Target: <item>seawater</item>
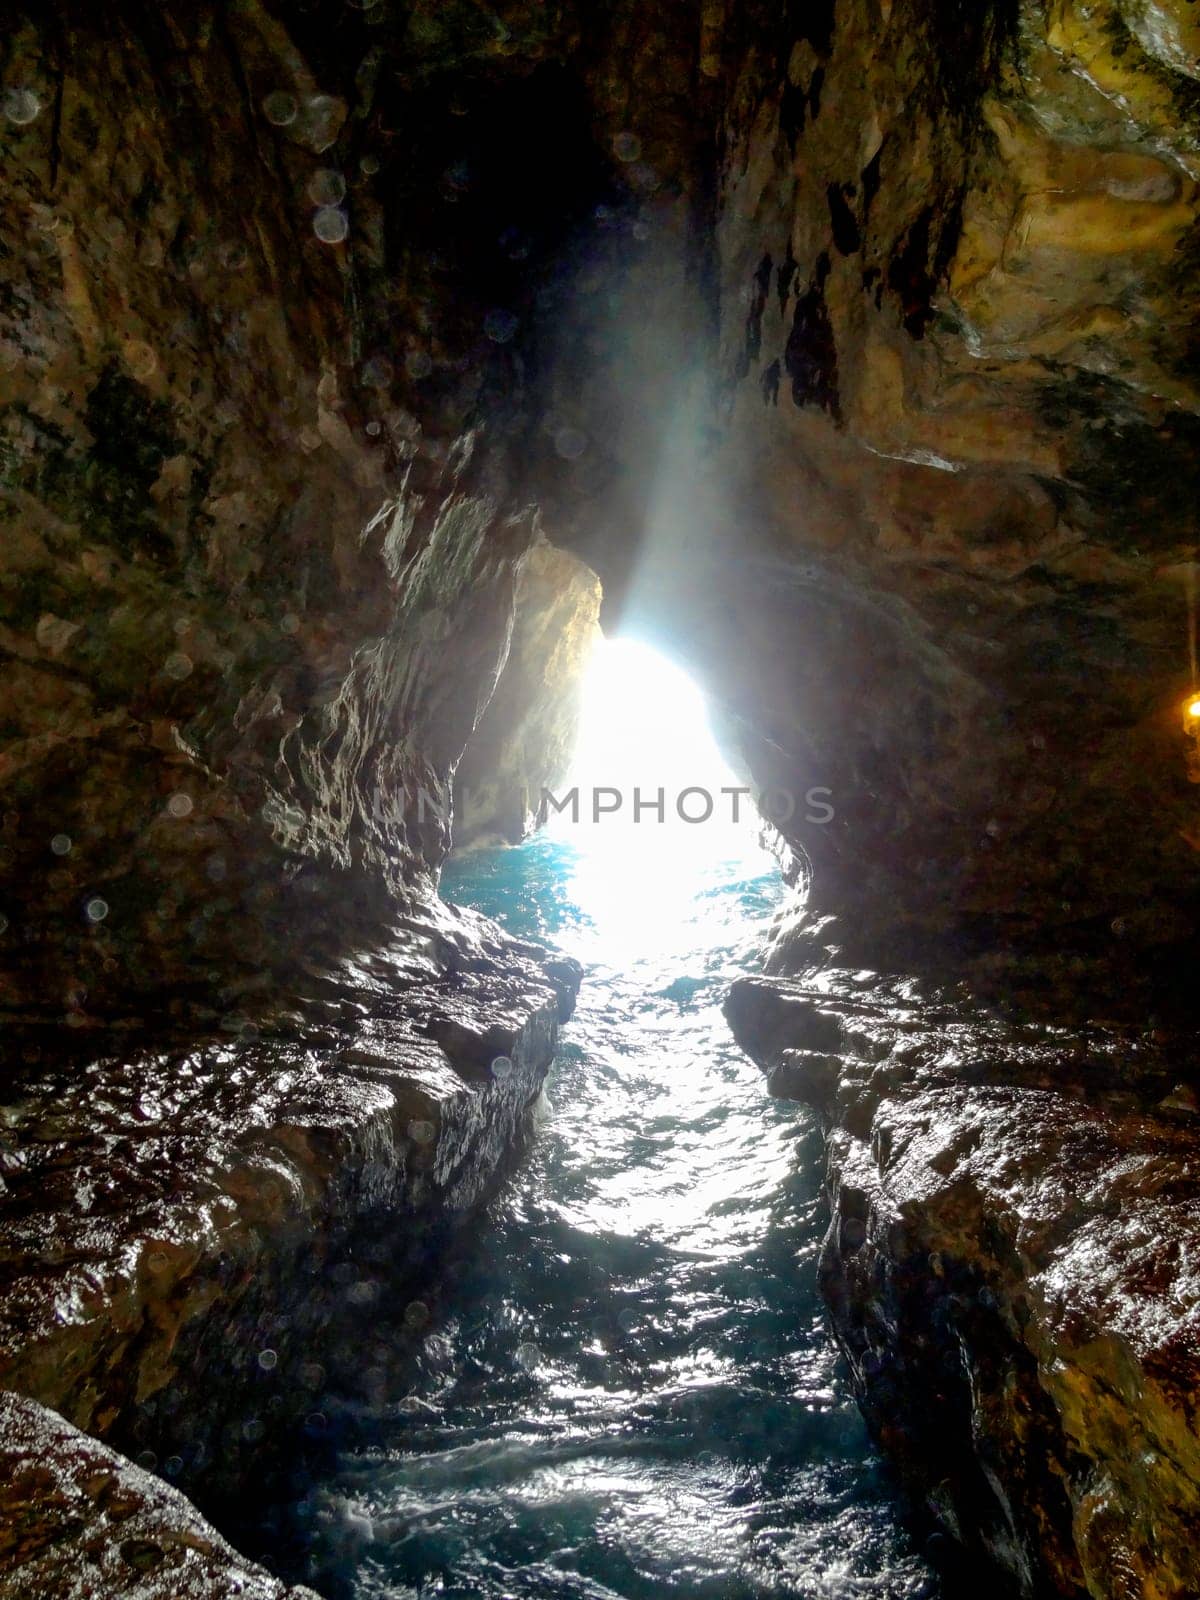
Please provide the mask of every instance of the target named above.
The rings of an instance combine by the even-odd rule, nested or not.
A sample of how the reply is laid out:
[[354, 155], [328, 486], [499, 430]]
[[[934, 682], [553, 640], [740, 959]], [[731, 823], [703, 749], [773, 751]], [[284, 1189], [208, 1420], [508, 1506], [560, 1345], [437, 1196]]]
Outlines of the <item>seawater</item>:
[[772, 861], [755, 851], [712, 862], [645, 855], [633, 875], [562, 840], [542, 837], [518, 849], [471, 855], [445, 870], [443, 897], [488, 913], [516, 934], [553, 944], [584, 960], [588, 975], [549, 1079], [530, 1156], [454, 1263], [409, 1393], [377, 1420], [370, 1443], [341, 1453], [321, 1490], [323, 1512], [313, 1536], [311, 1575], [328, 1595], [456, 1600], [760, 1600], [924, 1600], [941, 1590], [900, 1522], [888, 1483], [845, 1386], [816, 1290], [816, 1265], [824, 1223], [819, 1132], [804, 1108], [770, 1101], [760, 1073], [735, 1047], [719, 1008], [730, 979], [756, 965], [762, 935], [783, 891]]

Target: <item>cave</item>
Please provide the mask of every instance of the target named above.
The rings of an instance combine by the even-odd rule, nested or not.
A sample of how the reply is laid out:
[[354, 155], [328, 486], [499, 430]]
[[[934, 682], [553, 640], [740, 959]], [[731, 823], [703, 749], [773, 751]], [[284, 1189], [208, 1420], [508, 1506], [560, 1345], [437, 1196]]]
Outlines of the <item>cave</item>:
[[1197, 1078], [1200, 473], [1200, 15], [1173, 0], [192, 0], [185, 6], [6, 0], [0, 8], [0, 1458], [0, 1596], [79, 1597], [730, 1596], [1193, 1600], [1200, 1591], [1200, 1083]]

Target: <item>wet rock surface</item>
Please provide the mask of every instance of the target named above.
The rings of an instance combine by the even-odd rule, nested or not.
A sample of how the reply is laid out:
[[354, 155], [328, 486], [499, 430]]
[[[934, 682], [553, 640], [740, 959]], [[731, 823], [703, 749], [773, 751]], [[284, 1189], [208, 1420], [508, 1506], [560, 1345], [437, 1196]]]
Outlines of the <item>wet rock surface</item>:
[[[812, 7], [706, 6], [692, 35], [691, 126], [712, 125], [711, 143], [680, 132], [673, 95], [614, 94], [613, 135], [654, 173], [623, 252], [607, 236], [575, 273], [579, 291], [554, 339], [549, 393], [591, 444], [563, 481], [546, 472], [542, 499], [556, 532], [602, 576], [607, 599], [684, 658], [724, 714], [725, 731], [801, 861], [810, 907], [776, 948], [778, 971], [800, 971], [832, 944], [839, 964], [896, 970], [971, 965], [978, 984], [1057, 1007], [1164, 1010], [1185, 990], [1196, 939], [1195, 746], [1180, 724], [1189, 678], [1187, 596], [1195, 562], [1195, 384], [1196, 60], [1176, 42], [1188, 31], [1176, 6], [904, 3], [840, 3]], [[818, 788], [835, 813], [804, 802]]]
[[339, 5], [331, 28], [249, 1], [166, 19], [136, 12], [109, 24], [85, 8], [7, 7], [0, 145], [6, 200], [0, 273], [0, 642], [5, 678], [0, 726], [0, 1006], [8, 1018], [86, 1028], [130, 1020], [204, 1021], [206, 983], [294, 985], [298, 965], [385, 941], [396, 910], [428, 904], [449, 839], [451, 776], [506, 662], [520, 562], [537, 541], [535, 506], [509, 448], [527, 425], [509, 322], [484, 323], [516, 269], [491, 226], [502, 196], [455, 210], [445, 147], [406, 128], [430, 109], [409, 104], [371, 46], [379, 43], [359, 9]]
[[1196, 1159], [1197, 1102], [1185, 1079], [1194, 1040], [1159, 1040], [1105, 1027], [1084, 1033], [992, 1019], [957, 1000], [862, 974], [830, 972], [808, 983], [749, 978], [733, 986], [726, 1012], [740, 1042], [768, 1073], [770, 1092], [814, 1106], [827, 1125], [830, 1223], [820, 1263], [823, 1291], [870, 1424], [925, 1514], [955, 1540], [1000, 1567], [1022, 1595], [1182, 1598], [1196, 1593], [1195, 1519], [1200, 1509], [1200, 1465], [1194, 1394], [1200, 1347], [1200, 1171]]
[[285, 1585], [242, 1557], [201, 1517], [180, 1492], [80, 1431], [37, 1402], [9, 1393], [0, 1393], [0, 1594], [10, 1599], [83, 1600], [100, 1595], [152, 1600], [315, 1600], [312, 1590]]
[[393, 1328], [397, 1350], [421, 1336], [431, 1314], [420, 1294], [451, 1231], [469, 1219], [515, 1158], [580, 977], [578, 968], [504, 936], [480, 917], [444, 914], [439, 921], [397, 929], [393, 949], [314, 982], [306, 1027], [292, 1017], [277, 1035], [245, 1025], [240, 1038], [148, 1048], [47, 1070], [39, 1052], [33, 1077], [6, 1087], [0, 1234], [0, 1383], [37, 1399], [228, 1512], [249, 1480], [287, 1469], [306, 1443], [319, 1450], [333, 1423], [320, 1409], [326, 1372], [334, 1367], [367, 1397], [384, 1375], [363, 1357], [381, 1325]]
[[[303, 937], [352, 950], [385, 931], [392, 902], [425, 898], [449, 835], [410, 805], [420, 788], [449, 803], [455, 768], [481, 729], [475, 779], [546, 770], [548, 751], [519, 749], [530, 723], [500, 707], [508, 748], [480, 720], [507, 667], [521, 564], [543, 534], [601, 575], [612, 617], [623, 610], [682, 654], [712, 693], [755, 784], [794, 796], [783, 832], [813, 872], [814, 915], [779, 946], [779, 970], [802, 965], [833, 914], [845, 961], [909, 963], [959, 951], [1031, 992], [1112, 991], [1162, 1008], [1195, 952], [1194, 747], [1179, 725], [1188, 676], [1186, 598], [1195, 555], [1196, 66], [1188, 23], [1172, 5], [981, 5], [968, 23], [947, 0], [792, 8], [505, 6], [492, 26], [470, 5], [283, 10], [247, 0], [227, 12], [122, 19], [120, 47], [82, 10], [55, 28], [37, 8], [15, 7], [0, 133], [9, 183], [2, 262], [4, 649], [12, 687], [0, 732], [8, 799], [0, 838], [3, 1004], [63, 1019], [130, 1010], [149, 992], [188, 1002], [192, 959], [246, 979], [231, 917], [282, 967]], [[802, 800], [815, 786], [833, 796], [826, 824]], [[548, 707], [535, 737], [554, 739], [564, 708]], [[505, 697], [526, 695], [518, 648]]]

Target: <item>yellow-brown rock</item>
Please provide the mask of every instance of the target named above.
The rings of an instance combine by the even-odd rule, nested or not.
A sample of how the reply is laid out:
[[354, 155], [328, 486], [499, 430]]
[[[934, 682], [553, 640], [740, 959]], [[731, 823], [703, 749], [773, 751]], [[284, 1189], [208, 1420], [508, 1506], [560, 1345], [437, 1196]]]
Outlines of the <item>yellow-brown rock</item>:
[[519, 565], [512, 636], [497, 687], [473, 733], [455, 775], [454, 838], [457, 848], [488, 843], [518, 844], [544, 819], [543, 790], [552, 789], [566, 773], [576, 736], [582, 675], [599, 634], [600, 586], [593, 572], [570, 554], [543, 543], [535, 546]]

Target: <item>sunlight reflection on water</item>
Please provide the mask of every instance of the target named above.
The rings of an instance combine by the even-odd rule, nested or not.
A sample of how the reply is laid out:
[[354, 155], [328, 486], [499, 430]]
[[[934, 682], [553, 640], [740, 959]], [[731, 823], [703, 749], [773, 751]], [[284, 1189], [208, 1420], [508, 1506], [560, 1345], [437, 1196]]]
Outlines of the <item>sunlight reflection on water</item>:
[[[574, 826], [564, 821], [522, 847], [453, 859], [443, 875], [443, 895], [579, 957], [588, 969], [576, 1014], [564, 1031], [531, 1158], [449, 1273], [438, 1327], [423, 1347], [410, 1394], [377, 1418], [378, 1443], [344, 1451], [331, 1477], [293, 1510], [314, 1579], [336, 1596], [471, 1600], [762, 1600], [917, 1600], [938, 1590], [899, 1526], [826, 1331], [815, 1282], [823, 1219], [820, 1136], [805, 1111], [767, 1098], [761, 1075], [736, 1049], [719, 1007], [731, 978], [755, 965], [764, 930], [784, 894], [774, 859], [759, 845], [754, 825], [629, 822]], [[736, 784], [714, 745], [696, 689], [643, 646], [606, 646], [589, 687], [580, 757], [569, 783], [674, 788]]]
[[380, 1416], [378, 1443], [343, 1452], [335, 1472], [295, 1510], [312, 1548], [310, 1573], [330, 1595], [458, 1600], [761, 1600], [914, 1600], [938, 1591], [900, 1528], [826, 1332], [814, 1278], [822, 1221], [819, 1136], [803, 1111], [768, 1100], [759, 1073], [735, 1048], [719, 1008], [730, 977], [754, 963], [756, 942], [782, 894], [778, 876], [753, 859], [708, 865], [633, 944], [627, 943], [619, 877], [602, 875], [575, 845], [543, 836], [518, 849], [473, 855], [446, 870], [444, 894], [495, 916], [519, 935], [551, 938], [590, 963], [579, 1007], [563, 1036], [533, 1154], [450, 1275], [438, 1329], [425, 1347], [409, 1397]]

